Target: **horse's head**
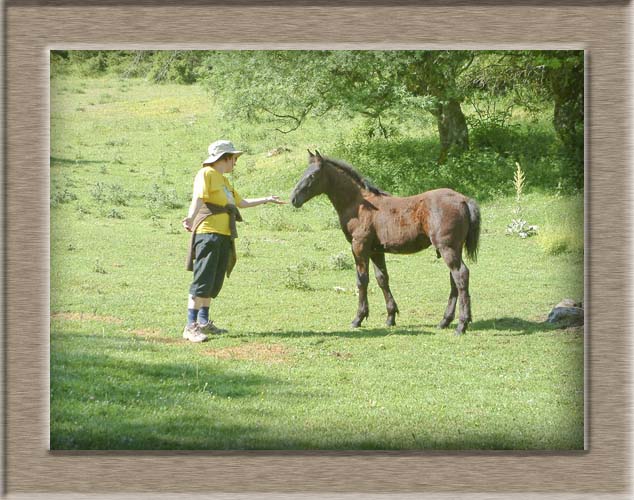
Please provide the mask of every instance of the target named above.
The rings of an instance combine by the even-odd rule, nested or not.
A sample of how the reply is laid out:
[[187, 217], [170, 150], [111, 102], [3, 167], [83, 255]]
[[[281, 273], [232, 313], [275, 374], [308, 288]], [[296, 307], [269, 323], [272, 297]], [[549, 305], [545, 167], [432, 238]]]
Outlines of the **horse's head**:
[[324, 160], [317, 150], [314, 154], [309, 151], [309, 163], [307, 168], [293, 190], [291, 197], [291, 202], [294, 207], [299, 208], [306, 202], [316, 196], [325, 192], [325, 178], [322, 167]]

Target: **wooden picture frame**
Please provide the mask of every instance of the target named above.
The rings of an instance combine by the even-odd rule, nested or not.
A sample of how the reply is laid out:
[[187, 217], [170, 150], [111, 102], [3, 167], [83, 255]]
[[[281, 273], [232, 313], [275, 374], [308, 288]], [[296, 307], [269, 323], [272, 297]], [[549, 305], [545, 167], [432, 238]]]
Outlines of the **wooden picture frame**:
[[[400, 498], [423, 492], [430, 497], [451, 498], [479, 494], [484, 498], [524, 498], [528, 492], [544, 498], [624, 498], [631, 485], [628, 469], [631, 463], [630, 394], [632, 351], [627, 319], [628, 220], [628, 144], [631, 108], [628, 104], [630, 75], [628, 17], [631, 10], [628, 2], [542, 1], [504, 2], [400, 2], [393, 6], [378, 2], [290, 2], [142, 1], [13, 0], [4, 5], [5, 25], [5, 211], [5, 266], [4, 405], [4, 493], [16, 498], [41, 493], [92, 498], [128, 493], [131, 499], [160, 493], [225, 498], [290, 498], [302, 492], [305, 498], [327, 497]], [[489, 48], [506, 49], [561, 48], [586, 50], [586, 425], [586, 452], [48, 452], [49, 412], [49, 112], [49, 49], [156, 48]], [[222, 41], [211, 35], [210, 28], [219, 21], [232, 26]]]

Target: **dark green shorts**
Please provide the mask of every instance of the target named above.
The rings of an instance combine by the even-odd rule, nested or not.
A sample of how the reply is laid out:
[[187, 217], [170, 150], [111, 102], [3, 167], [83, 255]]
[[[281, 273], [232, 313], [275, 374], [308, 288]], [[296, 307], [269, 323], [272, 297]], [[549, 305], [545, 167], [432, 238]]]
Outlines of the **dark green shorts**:
[[210, 298], [215, 298], [221, 290], [224, 280], [226, 272], [228, 260], [231, 250], [231, 240], [230, 236], [213, 233], [206, 234], [196, 234], [194, 244], [195, 258], [193, 268], [193, 281], [190, 287], [190, 295], [198, 297]]

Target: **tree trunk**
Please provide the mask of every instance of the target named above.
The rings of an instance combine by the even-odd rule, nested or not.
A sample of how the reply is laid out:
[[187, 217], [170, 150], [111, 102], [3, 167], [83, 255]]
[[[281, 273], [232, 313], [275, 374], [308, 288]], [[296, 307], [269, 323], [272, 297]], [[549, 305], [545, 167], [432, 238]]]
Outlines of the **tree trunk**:
[[584, 69], [582, 57], [564, 59], [560, 66], [551, 70], [549, 76], [554, 102], [554, 109], [553, 122], [556, 133], [567, 151], [571, 161], [564, 164], [566, 176], [574, 182], [577, 187], [582, 188], [584, 181], [583, 167], [584, 163]]
[[467, 150], [469, 144], [467, 123], [458, 100], [450, 100], [438, 104], [433, 114], [436, 116], [441, 146], [439, 162], [444, 163], [447, 157], [448, 151], [455, 151], [461, 153]]
[[554, 114], [553, 121], [556, 132], [563, 144], [579, 158], [583, 158], [583, 135], [584, 113], [584, 78], [582, 65], [565, 64], [559, 69], [551, 73], [551, 82], [554, 99]]

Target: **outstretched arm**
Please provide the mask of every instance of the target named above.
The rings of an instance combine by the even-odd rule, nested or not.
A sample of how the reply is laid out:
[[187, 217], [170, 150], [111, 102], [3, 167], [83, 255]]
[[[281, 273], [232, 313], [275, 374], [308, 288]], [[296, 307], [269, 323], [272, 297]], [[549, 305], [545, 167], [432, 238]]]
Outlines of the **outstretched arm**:
[[286, 204], [286, 202], [282, 200], [277, 196], [270, 196], [262, 198], [246, 199], [242, 199], [238, 205], [239, 208], [245, 208], [257, 206], [263, 204], [271, 203], [280, 204]]

